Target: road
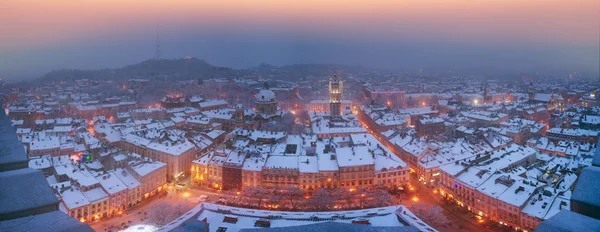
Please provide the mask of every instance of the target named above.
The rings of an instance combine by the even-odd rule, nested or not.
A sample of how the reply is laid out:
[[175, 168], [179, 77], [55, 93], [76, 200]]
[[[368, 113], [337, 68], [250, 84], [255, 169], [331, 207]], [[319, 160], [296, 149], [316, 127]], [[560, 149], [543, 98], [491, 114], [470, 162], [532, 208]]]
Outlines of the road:
[[[469, 215], [458, 210], [455, 205], [444, 205], [434, 198], [434, 188], [422, 186], [415, 180], [411, 181], [411, 186], [417, 186], [415, 190], [410, 194], [408, 199], [396, 203], [402, 204], [410, 208], [413, 204], [422, 203], [441, 206], [443, 208], [443, 212], [451, 222], [451, 225], [444, 227], [432, 225], [432, 222], [426, 222], [436, 229], [442, 232], [451, 232], [474, 231], [488, 231], [493, 232], [493, 230], [488, 229], [482, 224], [477, 223], [476, 219], [468, 217]], [[417, 201], [412, 201], [414, 196], [416, 196]]]
[[[148, 221], [144, 219], [144, 212], [147, 212], [156, 204], [164, 202], [172, 205], [176, 205], [180, 203], [185, 203], [186, 208], [185, 211], [190, 210], [196, 204], [191, 201], [198, 198], [202, 195], [206, 195], [210, 198], [209, 202], [214, 202], [219, 199], [219, 193], [214, 191], [192, 188], [187, 185], [184, 187], [171, 186], [169, 194], [167, 196], [150, 198], [142, 202], [142, 203], [127, 210], [121, 216], [117, 216], [89, 224], [96, 231], [116, 231], [115, 228], [119, 227], [124, 223], [130, 225], [134, 225], [137, 227], [141, 225], [152, 225]], [[131, 223], [127, 222], [131, 221]]]
[[[474, 231], [491, 231], [493, 230], [486, 229], [484, 225], [478, 223], [475, 219], [471, 218], [456, 210], [454, 205], [444, 205], [434, 198], [433, 188], [423, 186], [422, 184], [415, 180], [415, 178], [411, 176], [411, 186], [418, 186], [416, 191], [411, 192], [406, 200], [397, 200], [396, 204], [401, 204], [410, 208], [413, 204], [421, 202], [426, 204], [439, 205], [444, 209], [443, 212], [451, 222], [451, 226], [446, 227], [432, 226], [436, 229], [443, 232]], [[375, 136], [377, 140], [383, 144], [385, 144], [379, 136], [372, 129], [368, 128], [365, 122], [361, 121], [359, 116], [359, 121], [367, 130], [371, 134]], [[413, 201], [413, 198], [417, 194], [417, 201]], [[387, 147], [392, 152], [394, 149]], [[433, 222], [425, 222], [431, 225]]]
[[[218, 190], [191, 187], [187, 182], [185, 187], [178, 187], [174, 185], [170, 187], [170, 191], [168, 195], [163, 197], [155, 197], [147, 200], [138, 205], [127, 210], [122, 216], [118, 216], [96, 222], [89, 225], [96, 231], [116, 231], [115, 228], [120, 226], [124, 223], [131, 225], [135, 225], [136, 229], [141, 226], [150, 227], [147, 218], [144, 218], [144, 212], [148, 212], [153, 206], [159, 203], [164, 202], [174, 205], [181, 203], [186, 203], [186, 211], [192, 208], [196, 204], [191, 201], [203, 195], [210, 197], [209, 202], [216, 202], [223, 193]], [[453, 210], [454, 206], [450, 205], [444, 205], [434, 199], [432, 189], [427, 187], [418, 187], [413, 191], [404, 199], [395, 198], [395, 203], [404, 205], [410, 208], [413, 204], [421, 202], [423, 203], [443, 206], [445, 216], [446, 215], [452, 224], [446, 227], [432, 226], [441, 232], [478, 231], [492, 231], [487, 229], [482, 225], [476, 223], [475, 219], [470, 218], [466, 215]], [[419, 186], [417, 182], [413, 181], [410, 186]], [[417, 201], [412, 200], [415, 195], [417, 197]], [[430, 224], [432, 222], [425, 222]]]
[[[183, 181], [186, 185], [182, 187], [171, 185], [167, 196], [159, 197], [154, 197], [145, 201], [138, 205], [127, 210], [123, 215], [114, 217], [90, 224], [95, 231], [118, 231], [114, 228], [120, 227], [124, 222], [128, 225], [135, 225], [136, 230], [141, 224], [146, 226], [151, 225], [144, 216], [144, 212], [148, 212], [154, 205], [164, 202], [174, 205], [181, 203], [185, 203], [186, 211], [192, 208], [197, 203], [192, 203], [194, 199], [198, 199], [202, 194], [210, 198], [209, 202], [215, 202], [224, 194], [222, 191], [195, 187], [191, 187], [188, 180]], [[417, 181], [413, 180], [410, 185], [416, 187], [413, 192], [411, 190], [405, 199], [395, 198], [395, 203], [404, 205], [410, 208], [413, 204], [422, 202], [427, 204], [440, 205], [444, 210], [443, 212], [452, 223], [448, 227], [432, 226], [438, 230], [444, 232], [475, 231], [492, 231], [477, 223], [475, 219], [471, 218], [466, 214], [457, 211], [453, 205], [444, 205], [434, 198], [433, 188], [421, 186]], [[416, 195], [417, 200], [413, 200]], [[433, 223], [425, 221], [429, 224]]]

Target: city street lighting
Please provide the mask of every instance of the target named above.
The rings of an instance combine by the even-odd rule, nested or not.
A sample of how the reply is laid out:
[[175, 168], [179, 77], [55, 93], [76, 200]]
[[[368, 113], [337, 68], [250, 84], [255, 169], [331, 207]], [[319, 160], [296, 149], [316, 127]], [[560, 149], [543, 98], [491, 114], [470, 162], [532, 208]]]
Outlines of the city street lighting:
[[415, 202], [419, 202], [417, 201], [419, 200], [416, 196], [412, 198], [412, 201]]

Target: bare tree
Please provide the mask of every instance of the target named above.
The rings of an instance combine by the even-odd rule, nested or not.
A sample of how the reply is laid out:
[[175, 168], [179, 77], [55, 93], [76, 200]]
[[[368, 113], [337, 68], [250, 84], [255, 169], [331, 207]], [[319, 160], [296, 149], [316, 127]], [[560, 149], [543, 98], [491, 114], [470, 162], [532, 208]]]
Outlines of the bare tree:
[[331, 208], [331, 204], [333, 200], [329, 192], [323, 189], [318, 189], [312, 196], [308, 202], [313, 209], [320, 210], [324, 210], [329, 209]]
[[437, 205], [431, 205], [423, 203], [416, 203], [418, 204], [414, 204], [411, 208], [411, 211], [417, 216], [424, 221], [430, 224], [441, 225], [445, 225], [449, 223], [450, 222], [446, 215], [443, 214], [443, 208]]
[[181, 202], [177, 204], [173, 207], [174, 214], [178, 217], [182, 215], [186, 212], [187, 212], [188, 208], [188, 207], [185, 203]]
[[373, 198], [373, 202], [375, 207], [379, 207], [388, 206], [393, 203], [393, 199], [391, 194], [387, 191], [379, 189], [372, 193], [371, 196]]
[[283, 196], [284, 195], [286, 200], [289, 201], [290, 207], [294, 210], [297, 206], [297, 201], [302, 198], [305, 193], [306, 192], [302, 189], [298, 187], [292, 186], [287, 186], [282, 189]]
[[263, 200], [268, 197], [269, 191], [264, 188], [260, 187], [249, 186], [245, 188], [244, 188], [242, 193], [244, 197], [251, 199], [253, 198], [257, 200], [257, 205], [259, 208], [262, 207]]
[[305, 124], [309, 123], [310, 119], [310, 117], [308, 111], [304, 110], [300, 112], [299, 111], [298, 116], [300, 121], [304, 124]]
[[235, 204], [239, 203], [241, 201], [241, 197], [238, 190], [235, 189], [231, 189], [226, 192], [225, 196], [229, 196], [228, 202]]
[[370, 189], [363, 187], [358, 187], [356, 190], [356, 195], [359, 202], [359, 207], [362, 208], [363, 208], [365, 201], [370, 197], [372, 192]]
[[165, 202], [160, 202], [150, 208], [148, 212], [149, 212], [148, 216], [150, 221], [160, 226], [164, 226], [165, 225], [176, 218], [175, 208], [170, 204]]
[[273, 193], [269, 194], [268, 193], [267, 200], [268, 204], [277, 205], [281, 204], [285, 198], [284, 194], [282, 192], [278, 191], [273, 191]]
[[411, 210], [415, 215], [420, 216], [425, 215], [427, 210], [427, 205], [424, 203], [417, 203], [412, 205]]
[[333, 192], [333, 196], [334, 196], [339, 200], [345, 203], [344, 205], [347, 207], [352, 205], [352, 200], [353, 202], [354, 197], [351, 193], [349, 188], [340, 188], [338, 189], [334, 189]]

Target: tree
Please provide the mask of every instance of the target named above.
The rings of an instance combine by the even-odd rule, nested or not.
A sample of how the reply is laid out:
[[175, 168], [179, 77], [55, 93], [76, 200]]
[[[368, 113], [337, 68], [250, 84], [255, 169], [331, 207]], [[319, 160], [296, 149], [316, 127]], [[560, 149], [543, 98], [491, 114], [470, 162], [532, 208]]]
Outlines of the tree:
[[333, 200], [329, 192], [324, 189], [318, 189], [312, 196], [309, 201], [310, 206], [314, 209], [319, 210], [326, 210], [331, 208], [331, 204]]
[[449, 223], [450, 222], [446, 215], [443, 214], [443, 208], [437, 205], [431, 205], [423, 203], [417, 203], [412, 206], [411, 211], [417, 216], [424, 221], [430, 224], [440, 225], [444, 225]]
[[297, 206], [297, 201], [302, 198], [305, 193], [306, 192], [302, 189], [298, 187], [292, 186], [286, 186], [282, 188], [282, 193], [286, 200], [290, 203], [290, 207], [294, 210]]
[[173, 207], [173, 211], [175, 215], [175, 217], [178, 217], [182, 215], [188, 211], [188, 207], [184, 202], [180, 202]]
[[351, 206], [352, 202], [352, 201], [354, 198], [350, 191], [350, 188], [338, 188], [333, 190], [333, 196], [335, 196], [337, 200], [345, 202], [346, 203], [342, 205], [348, 206]]
[[148, 212], [149, 212], [148, 216], [150, 221], [158, 225], [159, 226], [163, 226], [175, 219], [177, 216], [175, 210], [175, 209], [171, 204], [164, 202], [160, 202], [150, 208]]
[[257, 201], [257, 205], [259, 208], [262, 207], [263, 200], [268, 196], [269, 192], [269, 191], [264, 188], [260, 187], [249, 186], [245, 188], [244, 188], [242, 193], [244, 197], [246, 197], [250, 199], [255, 198]]
[[267, 202], [272, 205], [280, 205], [283, 201], [285, 198], [284, 194], [278, 191], [274, 191], [273, 193], [269, 194], [268, 194], [267, 198]]
[[308, 112], [309, 111], [304, 110], [300, 112], [299, 111], [298, 116], [301, 122], [305, 124], [309, 122], [310, 120], [310, 116]]
[[387, 191], [379, 189], [374, 192], [371, 195], [373, 199], [373, 202], [375, 207], [379, 207], [388, 206], [393, 203], [393, 199], [390, 193]]
[[359, 187], [358, 189], [357, 187], [356, 194], [359, 201], [359, 207], [362, 208], [365, 200], [370, 197], [371, 193], [372, 192], [368, 189], [364, 187]]
[[233, 203], [231, 204], [236, 204], [240, 202], [241, 201], [240, 197], [242, 196], [238, 195], [238, 190], [234, 189], [230, 189], [226, 192], [225, 196], [229, 196], [228, 202]]

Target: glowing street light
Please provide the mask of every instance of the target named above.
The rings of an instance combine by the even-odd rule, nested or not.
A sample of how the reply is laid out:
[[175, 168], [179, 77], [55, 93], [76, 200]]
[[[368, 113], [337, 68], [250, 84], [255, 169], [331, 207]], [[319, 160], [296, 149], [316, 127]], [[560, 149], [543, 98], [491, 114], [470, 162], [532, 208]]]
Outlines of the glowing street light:
[[419, 200], [416, 196], [412, 198], [412, 201], [415, 202], [419, 202], [417, 201]]

